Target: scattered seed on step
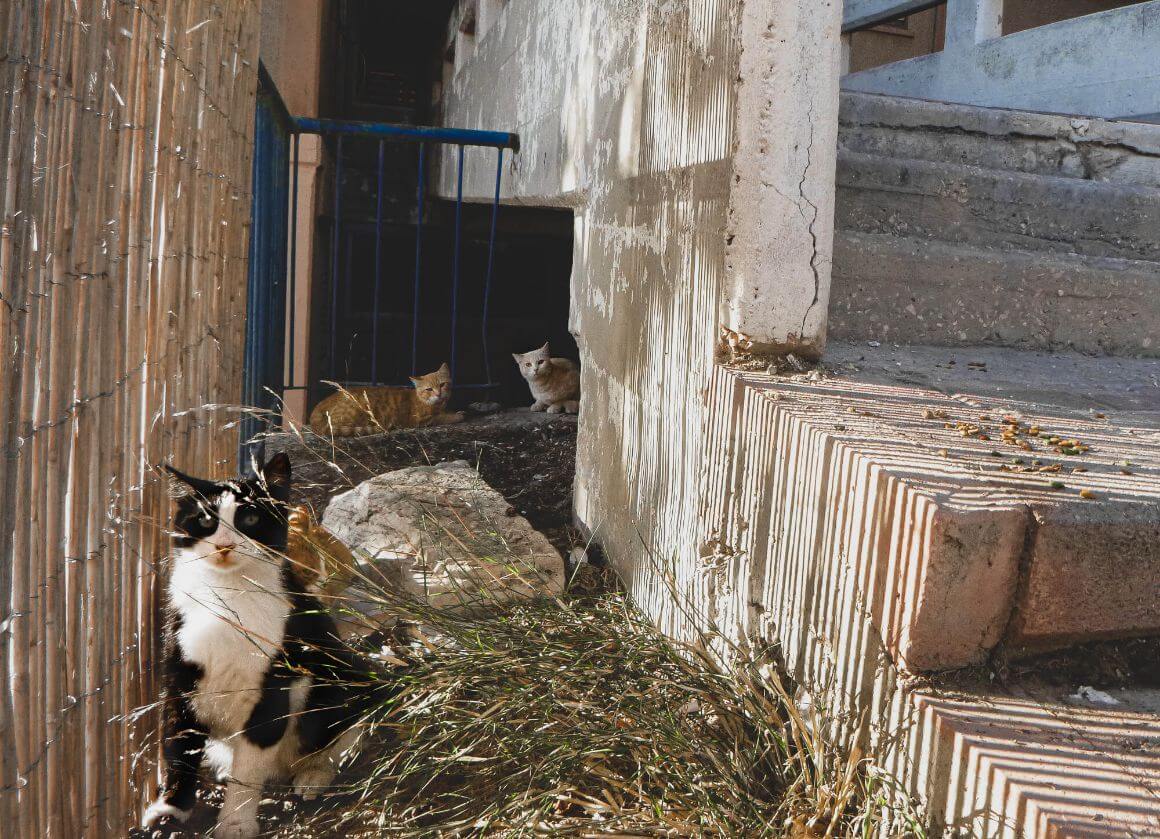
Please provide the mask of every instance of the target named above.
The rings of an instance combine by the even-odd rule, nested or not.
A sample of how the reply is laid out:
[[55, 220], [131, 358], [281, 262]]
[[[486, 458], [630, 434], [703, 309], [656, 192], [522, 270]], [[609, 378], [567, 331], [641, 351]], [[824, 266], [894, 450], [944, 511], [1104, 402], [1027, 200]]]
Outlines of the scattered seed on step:
[[1089, 489], [1085, 489], [1081, 490], [1079, 494], [1081, 498], [1088, 499], [1095, 499], [1098, 497], [1096, 493]]
[[1052, 481], [1050, 487], [1054, 490], [1060, 490], [1065, 489], [1066, 485], [1060, 481]]

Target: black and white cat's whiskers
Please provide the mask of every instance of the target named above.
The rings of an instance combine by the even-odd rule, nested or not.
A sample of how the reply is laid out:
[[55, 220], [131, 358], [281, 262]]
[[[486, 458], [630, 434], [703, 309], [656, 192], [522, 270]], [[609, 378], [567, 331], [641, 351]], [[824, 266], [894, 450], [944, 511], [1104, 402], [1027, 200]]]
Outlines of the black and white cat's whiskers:
[[165, 818], [188, 819], [195, 802], [199, 767], [210, 742], [220, 771], [228, 775], [226, 797], [214, 836], [241, 839], [258, 833], [257, 810], [264, 784], [286, 780], [307, 796], [332, 782], [336, 758], [352, 738], [360, 703], [369, 700], [370, 694], [353, 695], [358, 664], [339, 642], [334, 622], [298, 579], [283, 555], [287, 541], [286, 503], [289, 497], [290, 465], [285, 455], [276, 455], [253, 480], [222, 483], [204, 481], [169, 470], [193, 491], [178, 500], [165, 635], [166, 735], [164, 753], [167, 777], [163, 795], [146, 811], [147, 827]]

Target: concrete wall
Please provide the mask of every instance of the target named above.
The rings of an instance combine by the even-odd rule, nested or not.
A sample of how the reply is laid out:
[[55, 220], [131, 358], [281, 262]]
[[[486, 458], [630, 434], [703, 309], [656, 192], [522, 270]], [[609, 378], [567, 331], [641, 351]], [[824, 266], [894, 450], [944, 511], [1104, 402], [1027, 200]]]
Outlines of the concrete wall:
[[849, 34], [851, 53], [849, 72], [858, 72], [884, 65], [941, 51], [945, 29], [945, 7], [938, 7], [911, 15], [905, 29], [885, 25]]
[[[670, 629], [679, 629], [671, 604], [640, 559], [652, 551], [657, 562], [676, 563], [683, 586], [701, 585], [690, 571], [704, 537], [698, 525], [698, 480], [707, 456], [704, 428], [706, 387], [713, 355], [722, 282], [737, 58], [734, 0], [699, 0], [685, 4], [583, 0], [568, 4], [512, 0], [493, 21], [445, 92], [444, 124], [518, 131], [522, 139], [522, 152], [508, 161], [503, 195], [508, 202], [572, 207], [576, 212], [571, 327], [581, 348], [584, 392], [579, 440], [576, 515], [628, 573], [642, 602]], [[494, 187], [494, 152], [469, 152], [465, 186], [470, 199], [488, 200]], [[454, 194], [453, 169], [444, 166], [441, 192]]]
[[328, 0], [262, 0], [260, 57], [278, 88], [291, 114], [298, 116], [319, 116], [322, 52], [324, 48], [324, 18], [332, 4]]
[[[949, 37], [944, 51], [848, 75], [843, 80], [844, 89], [955, 102], [1109, 118], [1160, 114], [1160, 80], [1154, 72], [1160, 55], [1160, 0], [1154, 0], [999, 37], [955, 38], [954, 15], [977, 0], [955, 0], [948, 8]], [[1013, 31], [1005, 23], [999, 24], [998, 33]], [[1036, 24], [1040, 18], [1028, 16], [1024, 23]]]

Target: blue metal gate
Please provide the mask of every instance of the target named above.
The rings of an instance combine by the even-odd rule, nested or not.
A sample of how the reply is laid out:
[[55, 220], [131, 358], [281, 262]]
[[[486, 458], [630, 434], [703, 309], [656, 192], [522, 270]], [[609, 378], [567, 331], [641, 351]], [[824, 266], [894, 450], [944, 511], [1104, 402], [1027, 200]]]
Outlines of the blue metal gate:
[[[330, 251], [323, 269], [329, 289], [327, 379], [345, 385], [405, 384], [405, 377], [384, 374], [380, 356], [380, 312], [388, 296], [401, 290], [384, 283], [384, 213], [388, 174], [397, 183], [399, 155], [389, 153], [402, 147], [417, 148], [415, 243], [408, 293], [412, 297], [409, 328], [410, 372], [420, 372], [425, 362], [437, 367], [436, 360], [420, 358], [420, 317], [428, 305], [424, 299], [424, 224], [432, 159], [440, 147], [453, 146], [456, 169], [450, 299], [446, 313], [446, 353], [456, 390], [485, 391], [497, 387], [492, 375], [488, 332], [502, 176], [506, 151], [519, 152], [519, 137], [513, 133], [290, 117], [264, 69], [260, 73], [254, 169], [254, 194], [246, 352], [245, 405], [266, 411], [275, 420], [282, 395], [289, 390], [307, 390], [312, 384], [295, 364], [297, 255], [300, 147], [302, 134], [320, 134], [333, 159], [333, 188], [330, 195]], [[339, 367], [338, 314], [340, 297], [351, 283], [350, 244], [344, 240], [344, 168], [353, 150], [375, 161], [374, 215], [374, 270], [371, 320], [369, 378], [354, 381]], [[491, 150], [495, 155], [495, 177], [479, 311], [480, 332], [475, 351], [482, 354], [483, 380], [461, 382], [457, 376], [464, 350], [460, 343], [464, 167], [468, 149]], [[250, 442], [266, 423], [256, 416], [243, 422], [243, 459], [250, 459]]]

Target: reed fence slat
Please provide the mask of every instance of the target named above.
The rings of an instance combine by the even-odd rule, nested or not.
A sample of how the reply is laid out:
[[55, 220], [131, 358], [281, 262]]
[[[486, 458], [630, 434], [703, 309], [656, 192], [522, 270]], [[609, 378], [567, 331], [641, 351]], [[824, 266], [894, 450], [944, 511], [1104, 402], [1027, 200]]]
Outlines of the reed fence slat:
[[258, 24], [258, 0], [6, 0], [0, 11], [0, 546], [0, 833], [20, 839], [122, 836], [155, 786], [156, 713], [133, 714], [154, 702], [158, 585], [169, 505], [153, 465], [171, 459], [196, 472], [228, 474], [237, 450], [236, 416], [209, 406], [236, 404], [241, 394]]

